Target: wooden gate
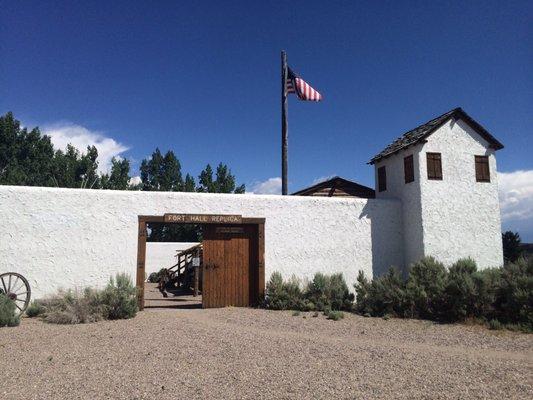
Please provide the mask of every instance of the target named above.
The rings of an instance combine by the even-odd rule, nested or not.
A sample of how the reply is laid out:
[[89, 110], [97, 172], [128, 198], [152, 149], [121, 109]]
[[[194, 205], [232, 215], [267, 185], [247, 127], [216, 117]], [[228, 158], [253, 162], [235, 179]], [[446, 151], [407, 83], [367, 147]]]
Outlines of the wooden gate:
[[201, 224], [203, 231], [203, 254], [202, 301], [203, 307], [244, 306], [255, 305], [264, 297], [265, 283], [265, 265], [264, 261], [265, 241], [265, 218], [248, 218], [237, 215], [211, 214], [166, 214], [162, 216], [139, 215], [137, 266], [136, 280], [139, 309], [144, 309], [144, 283], [146, 279], [145, 268], [147, 229], [147, 224], [151, 223], [194, 224]]
[[258, 267], [258, 225], [205, 225], [203, 232], [203, 245], [202, 304], [204, 308], [232, 306], [249, 306], [257, 302], [259, 278]]

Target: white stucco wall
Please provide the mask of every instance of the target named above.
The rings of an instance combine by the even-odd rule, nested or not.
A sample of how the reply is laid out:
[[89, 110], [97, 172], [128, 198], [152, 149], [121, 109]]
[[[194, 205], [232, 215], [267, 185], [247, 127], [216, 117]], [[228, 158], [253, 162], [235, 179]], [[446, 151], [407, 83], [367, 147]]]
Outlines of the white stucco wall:
[[[503, 255], [495, 151], [489, 148], [489, 144], [467, 124], [461, 120], [456, 121], [450, 120], [428, 137], [421, 149], [420, 175], [426, 178], [421, 180], [421, 195], [424, 247], [425, 255], [434, 255], [444, 262], [450, 264], [459, 258], [468, 257], [474, 258], [480, 268], [496, 267], [503, 264]], [[427, 180], [426, 152], [441, 152], [443, 180]], [[477, 182], [475, 172], [475, 155], [489, 155], [490, 182]]]
[[[403, 265], [408, 266], [413, 262], [421, 259], [424, 255], [424, 246], [422, 224], [420, 182], [420, 146], [412, 146], [378, 162], [375, 167], [375, 179], [376, 183], [375, 187], [378, 188], [378, 181], [377, 172], [378, 168], [385, 166], [386, 170], [386, 190], [381, 192], [376, 189], [376, 197], [381, 199], [384, 198], [391, 198], [400, 199], [402, 204], [403, 236], [404, 258]], [[414, 181], [406, 184], [404, 176], [404, 158], [413, 154]]]
[[147, 277], [153, 272], [157, 272], [162, 268], [169, 268], [177, 262], [175, 255], [178, 250], [184, 250], [198, 244], [194, 242], [147, 242], [146, 247], [145, 270]]
[[368, 276], [385, 271], [392, 264], [398, 265], [403, 258], [401, 222], [401, 205], [398, 200], [320, 198], [310, 197], [149, 192], [64, 189], [0, 186], [0, 271], [18, 271], [29, 279], [36, 298], [63, 288], [105, 285], [110, 275], [124, 271], [135, 277], [137, 247], [138, 215], [160, 215], [172, 213], [241, 214], [245, 217], [265, 217], [265, 268], [267, 280], [272, 271], [280, 271], [286, 276], [295, 275], [310, 278], [316, 272], [342, 272], [350, 285], [355, 282], [358, 271], [363, 270]]

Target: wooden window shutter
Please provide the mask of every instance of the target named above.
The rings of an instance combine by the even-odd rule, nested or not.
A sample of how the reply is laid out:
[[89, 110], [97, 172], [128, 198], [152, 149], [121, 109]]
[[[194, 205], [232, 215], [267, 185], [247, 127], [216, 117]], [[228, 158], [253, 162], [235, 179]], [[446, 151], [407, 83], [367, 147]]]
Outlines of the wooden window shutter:
[[475, 163], [476, 181], [479, 182], [490, 182], [490, 175], [489, 160], [488, 156], [475, 156]]
[[414, 181], [414, 172], [413, 155], [410, 155], [404, 158], [404, 173], [405, 183], [409, 183]]
[[387, 188], [386, 181], [386, 170], [385, 166], [383, 166], [378, 168], [378, 188], [379, 192], [386, 191], [386, 186]]
[[427, 157], [427, 169], [428, 179], [433, 180], [443, 180], [442, 172], [441, 153], [431, 153], [426, 153]]

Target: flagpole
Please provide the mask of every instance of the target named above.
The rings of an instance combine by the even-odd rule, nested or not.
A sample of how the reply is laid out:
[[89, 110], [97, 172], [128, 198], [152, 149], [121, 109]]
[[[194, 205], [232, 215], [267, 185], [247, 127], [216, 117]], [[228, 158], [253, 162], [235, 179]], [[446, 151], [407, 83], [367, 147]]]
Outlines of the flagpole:
[[282, 131], [282, 195], [288, 195], [288, 182], [287, 178], [288, 172], [288, 124], [287, 120], [288, 108], [287, 94], [286, 90], [287, 68], [287, 59], [286, 52], [282, 50], [281, 53], [281, 76], [282, 80], [281, 89], [281, 103], [282, 119], [281, 123]]

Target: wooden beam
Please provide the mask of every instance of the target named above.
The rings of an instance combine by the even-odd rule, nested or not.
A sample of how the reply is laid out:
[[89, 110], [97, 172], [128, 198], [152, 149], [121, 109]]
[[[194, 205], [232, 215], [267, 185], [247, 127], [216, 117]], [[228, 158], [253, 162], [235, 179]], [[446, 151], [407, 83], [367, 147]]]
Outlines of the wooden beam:
[[144, 310], [144, 292], [145, 270], [146, 248], [146, 238], [147, 234], [146, 227], [146, 223], [143, 219], [139, 219], [138, 230], [138, 243], [137, 262], [136, 283], [137, 291], [137, 295], [139, 310]]

